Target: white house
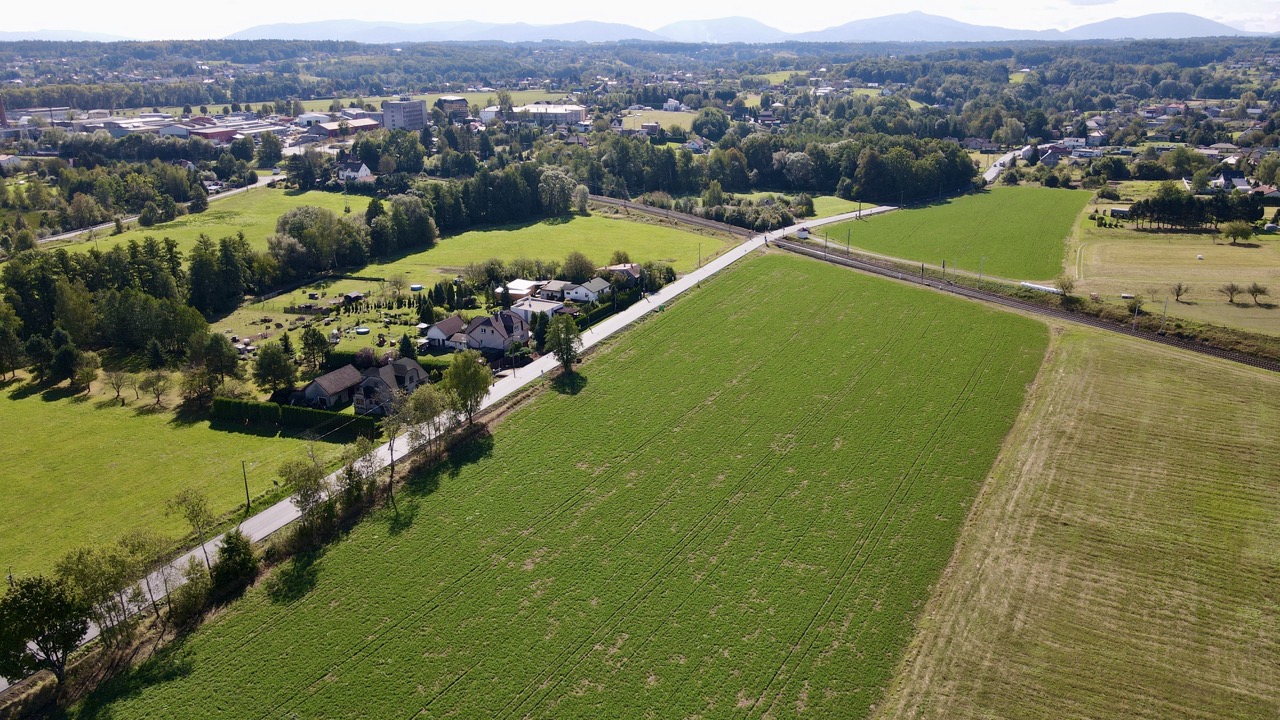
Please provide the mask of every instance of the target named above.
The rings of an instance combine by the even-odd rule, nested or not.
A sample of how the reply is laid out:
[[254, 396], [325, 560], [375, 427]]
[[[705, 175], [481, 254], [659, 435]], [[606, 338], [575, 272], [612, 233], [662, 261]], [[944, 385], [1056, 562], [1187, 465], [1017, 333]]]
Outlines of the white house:
[[465, 332], [468, 348], [477, 350], [505, 352], [513, 343], [523, 343], [529, 340], [528, 324], [522, 316], [511, 311], [502, 311], [492, 315], [476, 317], [469, 323]]
[[20, 157], [13, 155], [0, 155], [0, 169], [9, 170], [16, 170], [22, 167], [23, 162]]
[[538, 293], [539, 297], [549, 300], [565, 300], [567, 293], [578, 286], [567, 281], [553, 280], [545, 283]]
[[532, 324], [535, 315], [542, 314], [549, 317], [558, 310], [565, 307], [563, 303], [558, 301], [526, 297], [517, 302], [512, 306], [511, 311], [517, 313], [528, 323]]
[[513, 301], [537, 295], [539, 289], [543, 286], [544, 282], [521, 279], [515, 279], [506, 284], [506, 288], [510, 297]]
[[677, 100], [669, 98], [663, 103], [663, 111], [670, 112], [678, 112], [686, 108], [685, 106]]
[[466, 329], [466, 321], [458, 315], [453, 315], [429, 327], [426, 334], [428, 345], [434, 347], [447, 347], [450, 340], [455, 334], [462, 332]]
[[601, 296], [608, 294], [611, 290], [611, 286], [609, 282], [597, 277], [590, 280], [569, 290], [566, 294], [567, 299], [573, 300], [579, 302], [597, 302]]
[[365, 182], [372, 181], [374, 175], [365, 164], [361, 162], [348, 162], [342, 164], [338, 170], [338, 176], [341, 181], [346, 182]]

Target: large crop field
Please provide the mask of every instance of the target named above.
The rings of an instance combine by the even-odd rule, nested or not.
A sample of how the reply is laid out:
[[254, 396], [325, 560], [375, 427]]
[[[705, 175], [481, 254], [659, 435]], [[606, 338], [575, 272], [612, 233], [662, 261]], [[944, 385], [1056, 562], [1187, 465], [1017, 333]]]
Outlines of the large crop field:
[[[136, 399], [130, 391], [128, 407], [121, 407], [111, 391], [95, 385], [93, 396], [66, 397], [66, 392], [30, 393], [24, 384], [7, 383], [0, 392], [0, 446], [0, 565], [20, 575], [49, 570], [64, 552], [84, 544], [113, 542], [130, 529], [150, 527], [176, 540], [190, 531], [178, 516], [166, 517], [164, 502], [186, 486], [205, 490], [215, 513], [222, 514], [244, 505], [241, 460], [247, 463], [250, 492], [254, 497], [271, 490], [279, 462], [305, 452], [302, 440], [210, 429], [208, 421], [187, 421], [169, 412], [150, 413], [151, 398]], [[334, 455], [337, 446], [319, 443], [315, 446], [322, 459]]]
[[926, 610], [919, 634], [878, 717], [961, 719], [1252, 719], [1280, 717], [1280, 447], [1280, 375], [1092, 331], [1070, 329], [1056, 338], [1039, 381], [962, 533], [956, 557]]
[[1035, 321], [791, 256], [749, 259], [601, 351], [564, 394], [549, 390], [496, 426], [495, 437], [462, 447], [443, 468], [421, 474], [400, 497], [401, 520], [375, 515], [309, 565], [287, 567], [181, 645], [79, 709], [79, 717], [452, 717], [659, 718], [747, 716], [864, 717], [879, 700], [978, 491], [1042, 361], [1048, 329]]
[[852, 221], [827, 228], [822, 232], [835, 243], [844, 244], [847, 238], [851, 246], [881, 254], [940, 266], [945, 260], [947, 267], [1019, 280], [1050, 280], [1062, 273], [1066, 241], [1090, 197], [1089, 192], [1023, 187], [998, 187], [980, 194], [958, 197], [942, 204], [890, 213], [863, 221]]
[[76, 250], [86, 250], [95, 246], [102, 249], [134, 239], [140, 241], [148, 235], [159, 239], [166, 237], [176, 240], [184, 254], [189, 253], [201, 233], [206, 234], [215, 240], [242, 230], [254, 248], [265, 251], [268, 237], [275, 232], [276, 220], [291, 208], [307, 205], [323, 207], [341, 215], [349, 204], [352, 213], [364, 213], [369, 201], [367, 197], [317, 191], [299, 192], [261, 187], [211, 202], [208, 209], [203, 213], [182, 216], [171, 222], [158, 224], [148, 228], [137, 226], [121, 235], [113, 236], [100, 232], [94, 241], [81, 240], [66, 247]]

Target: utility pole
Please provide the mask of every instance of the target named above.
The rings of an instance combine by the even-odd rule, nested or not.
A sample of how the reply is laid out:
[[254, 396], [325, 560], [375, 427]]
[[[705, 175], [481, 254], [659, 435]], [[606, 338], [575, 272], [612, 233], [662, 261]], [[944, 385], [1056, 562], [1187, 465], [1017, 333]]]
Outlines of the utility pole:
[[981, 283], [983, 271], [983, 267], [985, 259], [985, 255], [980, 258], [980, 269], [978, 279], [979, 284]]
[[1134, 312], [1132, 330], [1136, 332], [1136, 327], [1137, 323], [1138, 315], [1140, 308], [1140, 302], [1135, 293], [1135, 297], [1133, 302], [1134, 306]]
[[242, 476], [244, 481], [244, 485], [246, 498], [246, 515], [248, 515], [250, 511], [251, 500], [250, 499], [249, 490], [247, 480], [247, 470], [245, 461], [242, 459]]
[[1168, 298], [1167, 296], [1164, 303], [1164, 307], [1162, 317], [1162, 322], [1160, 328], [1158, 332], [1162, 333], [1167, 319], [1167, 312]]

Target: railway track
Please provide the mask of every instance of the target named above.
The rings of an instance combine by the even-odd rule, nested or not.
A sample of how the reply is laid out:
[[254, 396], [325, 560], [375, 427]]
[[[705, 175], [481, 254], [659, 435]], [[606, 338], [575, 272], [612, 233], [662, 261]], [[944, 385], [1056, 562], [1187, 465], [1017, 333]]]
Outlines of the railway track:
[[858, 270], [932, 288], [965, 297], [1105, 330], [1132, 337], [1280, 373], [1280, 362], [1273, 361], [1149, 331], [1116, 324], [1098, 318], [1011, 297], [904, 272], [888, 265], [834, 255], [792, 241], [778, 240], [771, 243], [782, 249]]
[[604, 196], [590, 195], [591, 200], [602, 204], [620, 207], [651, 215], [662, 217], [686, 224], [722, 232], [726, 232], [744, 238], [754, 237], [756, 233], [743, 228], [687, 214]]
[[[1160, 344], [1275, 372], [1280, 372], [1280, 362], [1213, 347], [1200, 343], [1106, 321], [1098, 318], [1011, 297], [993, 292], [981, 290], [904, 272], [892, 264], [839, 256], [801, 244], [786, 240], [776, 240], [771, 243], [782, 249], [858, 270], [932, 288], [964, 297], [1101, 329]], [[686, 214], [608, 197], [592, 195], [591, 199], [600, 203], [629, 209], [692, 225], [745, 237], [753, 237], [754, 233], [745, 229]]]

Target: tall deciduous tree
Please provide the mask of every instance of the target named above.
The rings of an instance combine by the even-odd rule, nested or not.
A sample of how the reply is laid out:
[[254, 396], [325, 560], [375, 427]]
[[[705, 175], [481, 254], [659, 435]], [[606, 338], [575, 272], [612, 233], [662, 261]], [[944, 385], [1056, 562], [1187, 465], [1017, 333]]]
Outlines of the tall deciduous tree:
[[474, 415], [479, 409], [492, 381], [492, 374], [481, 362], [480, 354], [473, 349], [453, 354], [449, 367], [444, 371], [441, 384], [457, 398], [459, 410], [467, 417], [468, 423], [473, 422]]
[[279, 467], [278, 472], [284, 486], [292, 496], [294, 503], [301, 514], [303, 524], [311, 526], [317, 510], [323, 501], [324, 495], [324, 470], [311, 458], [297, 458], [285, 462]]
[[88, 630], [90, 608], [66, 582], [38, 576], [17, 580], [0, 601], [0, 674], [10, 678], [21, 678], [42, 670], [48, 670], [55, 675], [60, 693], [65, 676], [67, 659]]
[[167, 513], [179, 513], [189, 524], [202, 548], [206, 562], [206, 567], [212, 567], [207, 551], [203, 546], [207, 539], [207, 535], [214, 523], [214, 516], [209, 507], [207, 498], [203, 492], [194, 488], [188, 488], [181, 491], [170, 500], [167, 505]]
[[570, 282], [579, 284], [587, 281], [595, 274], [596, 266], [584, 253], [573, 251], [567, 255], [566, 259], [561, 269], [562, 276]]
[[557, 358], [565, 372], [572, 372], [574, 362], [580, 357], [582, 346], [580, 331], [574, 319], [567, 315], [557, 315], [551, 319], [546, 338], [546, 346]]

